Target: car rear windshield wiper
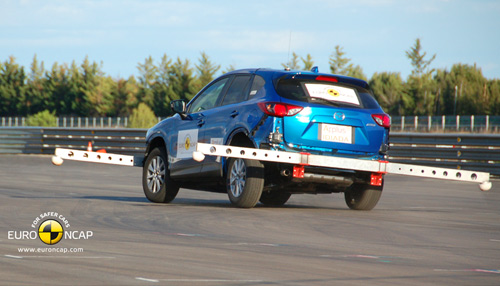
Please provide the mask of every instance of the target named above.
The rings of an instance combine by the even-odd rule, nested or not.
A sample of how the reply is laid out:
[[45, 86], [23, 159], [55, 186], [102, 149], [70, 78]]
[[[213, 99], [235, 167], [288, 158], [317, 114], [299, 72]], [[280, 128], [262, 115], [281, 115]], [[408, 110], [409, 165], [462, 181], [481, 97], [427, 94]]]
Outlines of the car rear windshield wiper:
[[340, 103], [330, 101], [322, 98], [311, 97], [309, 98], [310, 102], [315, 102], [319, 101], [323, 103], [327, 103], [326, 104], [338, 107], [342, 106], [341, 105]]
[[359, 105], [355, 105], [343, 102], [336, 102], [332, 101], [322, 98], [310, 97], [309, 100], [309, 102], [313, 102], [320, 101], [321, 103], [325, 103], [325, 104], [337, 107], [344, 107], [357, 108], [361, 108], [363, 107]]

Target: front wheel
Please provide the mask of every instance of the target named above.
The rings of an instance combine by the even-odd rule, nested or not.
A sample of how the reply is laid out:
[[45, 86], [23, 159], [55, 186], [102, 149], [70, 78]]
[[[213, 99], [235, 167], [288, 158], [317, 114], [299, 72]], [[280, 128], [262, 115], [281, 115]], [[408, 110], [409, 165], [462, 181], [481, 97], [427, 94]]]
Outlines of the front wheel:
[[169, 203], [175, 198], [179, 190], [178, 185], [173, 182], [170, 178], [165, 151], [159, 148], [154, 148], [148, 156], [143, 167], [143, 176], [142, 180], [143, 184], [143, 190], [148, 200], [158, 203]]
[[260, 161], [237, 158], [232, 158], [228, 160], [227, 183], [227, 192], [230, 200], [235, 206], [243, 208], [251, 208], [255, 206], [259, 200], [261, 196], [264, 183], [264, 167]]
[[349, 189], [345, 191], [344, 195], [347, 206], [351, 209], [356, 210], [371, 210], [375, 207], [379, 200], [381, 196], [383, 188], [383, 182], [381, 186], [374, 186], [362, 184], [353, 184]]

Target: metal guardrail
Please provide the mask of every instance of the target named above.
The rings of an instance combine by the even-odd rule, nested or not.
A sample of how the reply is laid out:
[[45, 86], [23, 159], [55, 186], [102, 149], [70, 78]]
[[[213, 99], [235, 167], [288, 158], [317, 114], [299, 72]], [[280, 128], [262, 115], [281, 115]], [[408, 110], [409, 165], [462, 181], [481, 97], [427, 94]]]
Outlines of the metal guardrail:
[[[446, 115], [441, 116], [392, 116], [392, 121], [391, 130], [394, 132], [423, 132], [446, 133], [500, 133], [500, 116], [478, 115]], [[62, 116], [56, 118], [55, 127], [64, 128], [124, 128], [128, 127], [128, 117], [82, 117]], [[26, 127], [27, 119], [26, 117], [13, 116], [15, 117], [0, 117], [0, 127]], [[165, 118], [163, 117], [158, 117], [158, 122]]]
[[[54, 123], [54, 127], [65, 128], [128, 128], [129, 118], [127, 117], [82, 117], [62, 116], [56, 118]], [[0, 117], [0, 127], [27, 127], [27, 117], [13, 116], [15, 117]], [[158, 122], [159, 122], [166, 117], [157, 117]]]
[[500, 135], [496, 134], [443, 134], [421, 133], [391, 133], [390, 138], [389, 161], [401, 163], [423, 165], [489, 172], [494, 175], [500, 175]]
[[392, 116], [391, 130], [394, 132], [424, 132], [447, 133], [483, 133], [487, 134], [496, 133], [500, 133], [500, 116], [478, 115], [458, 115], [454, 116], [450, 115], [446, 116]]
[[135, 154], [143, 154], [145, 149], [145, 141], [146, 129], [104, 129], [98, 128], [94, 129], [80, 128], [51, 128], [29, 127], [20, 127], [8, 128], [0, 128], [0, 153], [27, 154], [53, 154], [56, 148], [65, 148], [86, 150], [89, 142], [93, 144], [93, 150], [105, 149], [108, 153]]
[[[425, 133], [394, 133], [390, 134], [390, 149], [388, 155], [390, 162], [413, 164], [481, 171], [489, 172], [494, 175], [500, 176], [500, 134], [447, 134]], [[110, 153], [133, 155], [143, 155], [145, 148], [145, 139], [146, 129], [86, 128], [51, 128], [29, 127], [0, 127], [0, 153], [27, 154], [54, 154], [55, 148], [65, 148], [87, 150], [88, 142], [92, 142], [93, 150], [104, 149]]]

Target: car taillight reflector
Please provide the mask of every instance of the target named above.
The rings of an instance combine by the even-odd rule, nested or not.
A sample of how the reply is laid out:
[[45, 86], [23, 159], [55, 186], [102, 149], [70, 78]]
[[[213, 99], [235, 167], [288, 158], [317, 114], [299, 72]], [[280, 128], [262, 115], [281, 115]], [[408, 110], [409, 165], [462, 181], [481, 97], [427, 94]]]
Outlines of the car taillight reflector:
[[318, 76], [317, 75], [316, 80], [321, 81], [336, 82], [338, 82], [338, 79], [334, 77], [324, 76]]
[[271, 116], [280, 117], [289, 116], [293, 116], [300, 112], [303, 108], [304, 107], [294, 105], [281, 103], [271, 102], [260, 102], [262, 103], [258, 103], [258, 105], [263, 112]]
[[376, 123], [380, 126], [387, 128], [390, 128], [391, 124], [391, 118], [386, 114], [372, 114], [372, 117]]

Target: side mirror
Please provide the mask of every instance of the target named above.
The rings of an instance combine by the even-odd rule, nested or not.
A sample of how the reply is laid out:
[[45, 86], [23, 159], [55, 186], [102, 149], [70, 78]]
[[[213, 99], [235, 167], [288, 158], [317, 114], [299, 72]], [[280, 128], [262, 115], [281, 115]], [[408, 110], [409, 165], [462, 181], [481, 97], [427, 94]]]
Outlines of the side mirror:
[[170, 102], [170, 105], [173, 112], [176, 113], [180, 114], [181, 116], [185, 115], [186, 111], [186, 105], [185, 101], [181, 100], [175, 100]]

